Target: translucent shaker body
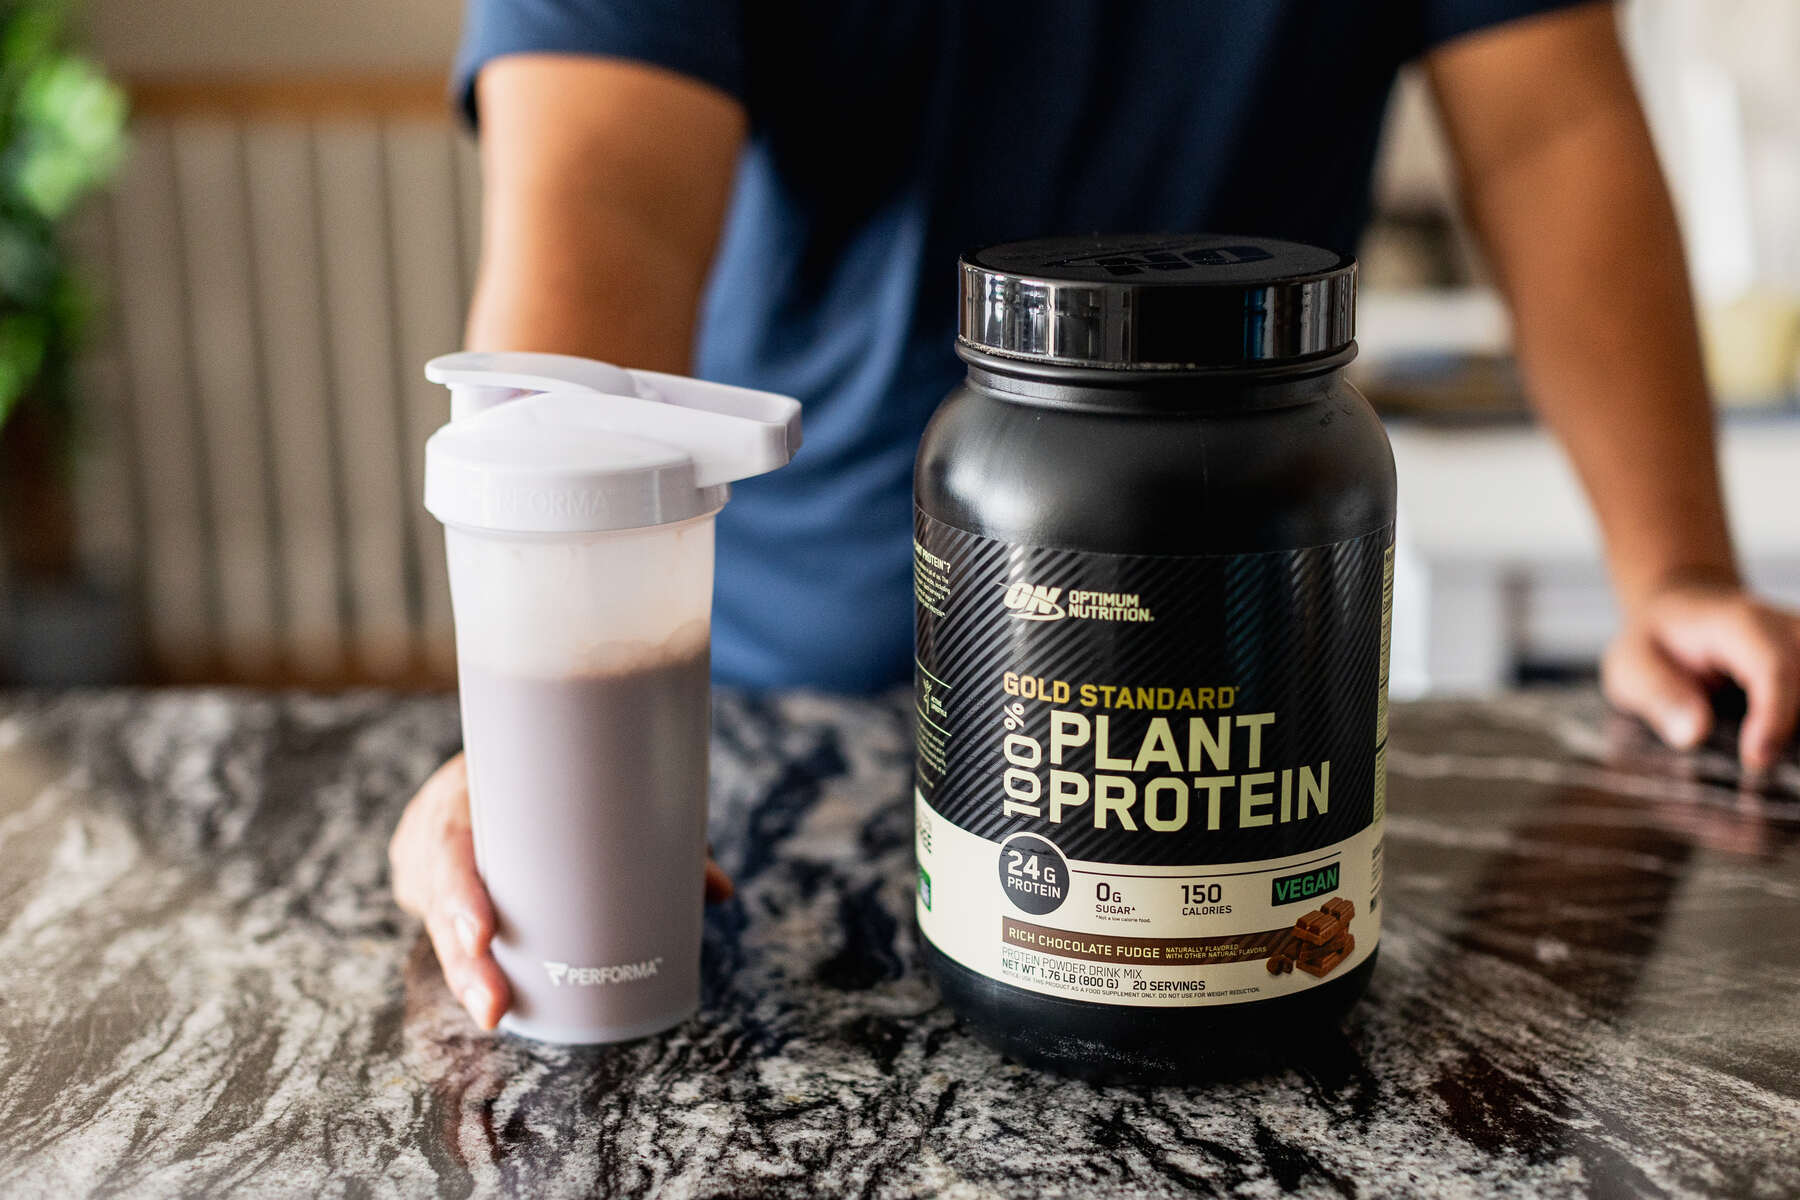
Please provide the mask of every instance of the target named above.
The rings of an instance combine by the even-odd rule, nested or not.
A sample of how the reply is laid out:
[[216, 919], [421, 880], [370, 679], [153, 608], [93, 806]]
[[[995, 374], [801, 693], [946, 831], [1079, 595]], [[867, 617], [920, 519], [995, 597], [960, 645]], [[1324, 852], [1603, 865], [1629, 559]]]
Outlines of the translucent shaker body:
[[714, 517], [710, 514], [676, 524], [613, 532], [519, 535], [446, 528], [477, 864], [498, 916], [493, 952], [512, 988], [512, 1001], [501, 1027], [528, 1037], [563, 1043], [613, 1042], [657, 1033], [684, 1020], [698, 1005], [709, 721], [708, 651]]

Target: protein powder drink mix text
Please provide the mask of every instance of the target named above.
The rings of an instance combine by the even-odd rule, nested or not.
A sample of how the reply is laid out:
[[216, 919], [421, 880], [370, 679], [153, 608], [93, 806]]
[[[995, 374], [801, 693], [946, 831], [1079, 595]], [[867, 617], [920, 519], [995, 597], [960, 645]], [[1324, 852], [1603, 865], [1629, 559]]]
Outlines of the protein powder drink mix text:
[[916, 469], [917, 918], [944, 995], [984, 1037], [1023, 1060], [1089, 1075], [1173, 1079], [1203, 1073], [1226, 1052], [1290, 1037], [1336, 1019], [1365, 987], [1380, 940], [1387, 650], [1394, 508], [1393, 462], [1379, 420], [1340, 373], [1353, 354], [1354, 261], [1329, 251], [1259, 238], [1186, 237], [1056, 238], [975, 252], [962, 262], [959, 349], [969, 376], [931, 421]]

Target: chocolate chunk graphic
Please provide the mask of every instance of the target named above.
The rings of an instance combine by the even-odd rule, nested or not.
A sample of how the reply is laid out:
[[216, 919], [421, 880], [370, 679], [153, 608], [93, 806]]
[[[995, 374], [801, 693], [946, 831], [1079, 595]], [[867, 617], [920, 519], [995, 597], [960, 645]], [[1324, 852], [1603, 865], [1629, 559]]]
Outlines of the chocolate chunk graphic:
[[1347, 924], [1352, 920], [1355, 914], [1355, 907], [1353, 902], [1346, 898], [1340, 897], [1333, 897], [1325, 902], [1319, 907], [1321, 911]]
[[1345, 930], [1346, 921], [1320, 910], [1314, 910], [1297, 919], [1293, 934], [1304, 943], [1317, 946], [1324, 945], [1330, 942]]
[[1296, 964], [1300, 970], [1320, 978], [1326, 976], [1353, 952], [1355, 944], [1354, 937], [1345, 932], [1327, 946], [1316, 948], [1302, 953]]

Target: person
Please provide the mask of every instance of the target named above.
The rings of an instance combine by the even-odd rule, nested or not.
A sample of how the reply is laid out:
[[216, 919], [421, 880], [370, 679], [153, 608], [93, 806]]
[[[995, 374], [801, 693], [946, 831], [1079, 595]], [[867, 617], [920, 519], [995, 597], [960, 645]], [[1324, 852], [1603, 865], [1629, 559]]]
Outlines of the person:
[[[1378, 129], [1398, 67], [1420, 58], [1454, 150], [1462, 204], [1512, 312], [1518, 358], [1538, 410], [1569, 453], [1597, 513], [1625, 623], [1602, 663], [1606, 696], [1684, 748], [1709, 732], [1708, 686], [1729, 676], [1748, 694], [1739, 752], [1749, 767], [1767, 767], [1792, 733], [1800, 700], [1800, 619], [1757, 601], [1737, 574], [1717, 477], [1709, 408], [1677, 227], [1607, 3], [1560, 0], [1411, 0], [1336, 6], [1296, 0], [1219, 0], [1205, 5], [1089, 0], [949, 4], [904, 0], [759, 5], [740, 0], [472, 0], [459, 72], [461, 99], [481, 133], [485, 207], [481, 267], [466, 338], [471, 349], [559, 351], [801, 396], [808, 444], [788, 469], [742, 485], [719, 519], [714, 674], [729, 684], [871, 690], [911, 677], [910, 467], [927, 415], [955, 382], [953, 263], [970, 247], [1058, 232], [1200, 231], [1262, 234], [1351, 251], [1367, 218]], [[390, 848], [398, 903], [424, 919], [447, 978], [478, 1023], [491, 1028], [506, 1008], [506, 982], [487, 951], [495, 920], [474, 868], [464, 769], [458, 757], [419, 790]], [[730, 886], [712, 866], [709, 892]]]

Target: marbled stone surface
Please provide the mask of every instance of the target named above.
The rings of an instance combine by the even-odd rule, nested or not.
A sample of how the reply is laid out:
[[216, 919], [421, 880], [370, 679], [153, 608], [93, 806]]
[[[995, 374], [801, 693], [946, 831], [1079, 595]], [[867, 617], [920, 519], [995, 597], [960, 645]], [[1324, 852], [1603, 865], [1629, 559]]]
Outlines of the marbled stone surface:
[[1718, 749], [1683, 758], [1656, 751], [1587, 695], [1519, 695], [1488, 704], [1401, 707], [1393, 720], [1384, 947], [1370, 996], [1304, 1066], [1208, 1087], [1137, 1089], [1076, 1084], [1011, 1065], [962, 1034], [918, 966], [911, 927], [910, 767], [906, 701], [723, 697], [719, 704], [713, 839], [740, 892], [709, 916], [704, 1010], [672, 1036], [609, 1050], [557, 1050], [478, 1033], [451, 1000], [416, 926], [394, 911], [386, 890], [385, 839], [409, 790], [459, 741], [454, 703], [446, 698], [312, 698], [220, 693], [106, 693], [0, 699], [0, 1195], [639, 1194], [665, 1196], [1682, 1195], [1795, 1196], [1800, 1179], [1800, 765], [1748, 786]]

